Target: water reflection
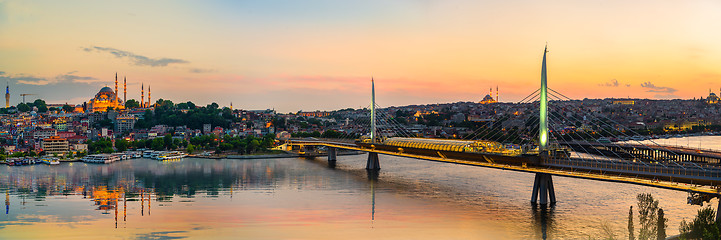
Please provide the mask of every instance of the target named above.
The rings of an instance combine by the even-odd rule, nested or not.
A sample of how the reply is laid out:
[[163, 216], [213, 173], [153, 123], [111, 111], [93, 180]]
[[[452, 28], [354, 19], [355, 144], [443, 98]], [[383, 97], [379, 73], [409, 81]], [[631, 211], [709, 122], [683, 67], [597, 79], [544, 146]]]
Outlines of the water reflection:
[[[619, 216], [626, 216], [627, 206], [635, 203], [635, 194], [642, 191], [636, 186], [592, 182], [599, 187], [587, 188], [588, 181], [560, 179], [554, 182], [564, 193], [559, 206], [528, 205], [532, 176], [519, 173], [386, 157], [383, 171], [365, 171], [365, 156], [351, 156], [339, 159], [337, 165], [324, 159], [219, 160], [195, 159], [166, 163], [142, 159], [119, 162], [108, 165], [71, 164], [10, 167], [1, 166], [0, 187], [6, 194], [6, 219], [0, 221], [0, 235], [9, 237], [42, 238], [58, 237], [52, 233], [76, 228], [102, 236], [109, 229], [120, 229], [106, 238], [129, 239], [147, 237], [168, 237], [231, 238], [241, 230], [245, 238], [303, 239], [310, 238], [330, 239], [351, 232], [364, 238], [393, 238], [420, 239], [438, 236], [449, 239], [566, 239], [598, 233], [596, 222], [606, 219], [619, 229], [626, 224], [622, 221], [611, 221]], [[687, 212], [690, 216], [696, 211], [686, 211], [683, 206], [670, 205], [676, 201], [664, 200], [669, 215]], [[26, 226], [55, 230], [29, 235]], [[587, 199], [610, 197], [603, 201], [587, 203]], [[667, 199], [675, 192], [658, 190]], [[328, 232], [327, 237], [318, 237], [318, 232]]]
[[531, 203], [531, 207], [533, 219], [534, 233], [536, 239], [553, 239], [549, 235], [553, 228], [553, 218], [555, 208], [555, 204], [550, 204], [550, 205]]

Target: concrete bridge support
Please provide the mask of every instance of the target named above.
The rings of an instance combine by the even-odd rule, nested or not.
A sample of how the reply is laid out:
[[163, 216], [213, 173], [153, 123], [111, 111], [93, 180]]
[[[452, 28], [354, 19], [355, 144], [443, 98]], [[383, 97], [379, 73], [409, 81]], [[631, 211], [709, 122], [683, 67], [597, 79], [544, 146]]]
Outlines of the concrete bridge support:
[[[549, 203], [549, 199], [551, 204], [555, 204], [556, 202], [555, 192], [552, 180], [552, 175], [547, 173], [536, 173], [535, 179], [532, 192], [531, 203], [539, 203], [542, 205], [545, 205]], [[539, 194], [540, 192], [540, 202], [538, 200]]]
[[380, 168], [378, 153], [374, 152], [369, 152], [368, 154], [368, 158], [366, 168], [368, 170], [379, 170]]
[[328, 155], [328, 162], [335, 162], [337, 159], [337, 149], [332, 147], [328, 147], [327, 153]]

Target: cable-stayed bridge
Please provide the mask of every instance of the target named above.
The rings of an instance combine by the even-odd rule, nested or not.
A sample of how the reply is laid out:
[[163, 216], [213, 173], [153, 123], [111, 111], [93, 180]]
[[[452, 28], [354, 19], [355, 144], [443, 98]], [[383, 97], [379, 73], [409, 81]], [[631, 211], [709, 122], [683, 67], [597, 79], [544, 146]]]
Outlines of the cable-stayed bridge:
[[336, 161], [337, 149], [344, 149], [368, 152], [367, 169], [374, 172], [381, 168], [379, 154], [524, 172], [535, 173], [531, 199], [533, 203], [548, 204], [557, 202], [552, 176], [559, 176], [635, 184], [690, 192], [689, 201], [696, 202], [721, 196], [721, 151], [705, 150], [660, 145], [652, 141], [646, 141], [631, 129], [603, 115], [588, 116], [585, 109], [568, 108], [563, 102], [571, 99], [547, 87], [546, 62], [546, 51], [544, 50], [540, 88], [515, 105], [518, 109], [506, 121], [518, 124], [505, 126], [484, 125], [462, 139], [437, 139], [421, 138], [376, 105], [373, 79], [370, 111], [367, 131], [368, 137], [337, 139], [292, 139], [287, 141], [287, 148], [312, 156], [319, 147], [327, 148], [328, 161]]

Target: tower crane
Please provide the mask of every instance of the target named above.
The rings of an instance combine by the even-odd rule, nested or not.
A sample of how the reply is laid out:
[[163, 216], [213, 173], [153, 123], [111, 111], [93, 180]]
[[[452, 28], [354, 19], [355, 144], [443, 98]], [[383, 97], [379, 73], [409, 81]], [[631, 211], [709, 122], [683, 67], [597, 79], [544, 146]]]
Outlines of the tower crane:
[[22, 96], [23, 100], [23, 103], [27, 102], [25, 100], [25, 96], [36, 95], [38, 94], [30, 94], [24, 93], [19, 95]]

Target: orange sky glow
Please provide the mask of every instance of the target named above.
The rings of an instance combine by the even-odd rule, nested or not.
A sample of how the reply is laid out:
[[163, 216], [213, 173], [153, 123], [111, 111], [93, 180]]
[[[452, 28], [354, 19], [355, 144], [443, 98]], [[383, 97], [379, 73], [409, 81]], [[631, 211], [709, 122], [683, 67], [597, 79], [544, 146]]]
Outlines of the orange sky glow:
[[20, 101], [19, 93], [33, 93], [50, 103], [81, 103], [90, 99], [104, 85], [112, 86], [115, 72], [128, 78], [128, 99], [140, 99], [140, 84], [152, 86], [153, 99], [169, 99], [175, 102], [192, 101], [200, 105], [211, 103], [245, 109], [274, 109], [285, 112], [365, 107], [369, 105], [370, 79], [375, 78], [378, 105], [387, 106], [480, 100], [491, 87], [500, 87], [500, 101], [519, 101], [538, 88], [543, 47], [548, 42], [549, 87], [575, 99], [617, 97], [664, 99], [706, 97], [710, 89], [717, 93], [721, 88], [721, 2], [715, 1], [531, 1], [433, 1], [429, 0], [311, 1], [125, 1], [116, 3], [88, 1], [40, 1], [0, 1], [0, 79], [10, 85], [13, 106]]

